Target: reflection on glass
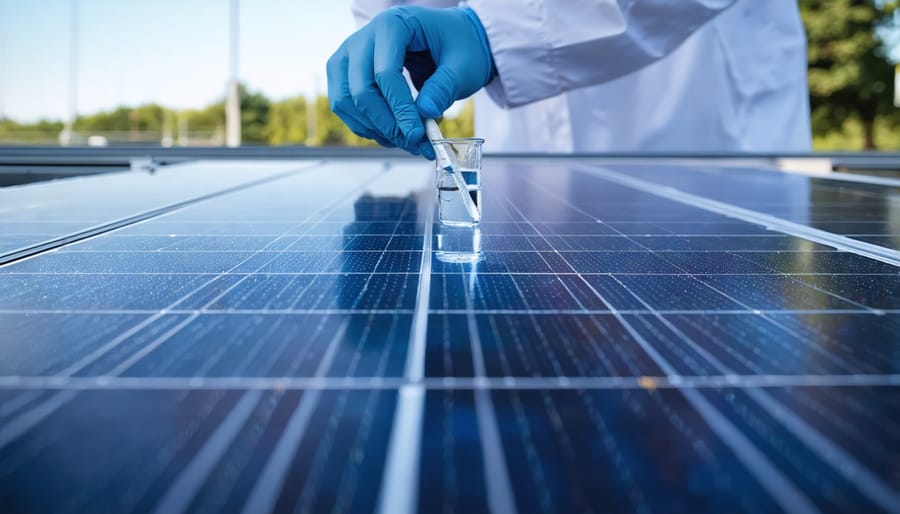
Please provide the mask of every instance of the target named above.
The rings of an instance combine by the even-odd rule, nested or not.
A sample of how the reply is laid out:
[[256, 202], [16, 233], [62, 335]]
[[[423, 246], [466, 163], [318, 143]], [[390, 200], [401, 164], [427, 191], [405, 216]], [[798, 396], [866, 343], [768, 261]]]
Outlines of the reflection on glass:
[[451, 263], [472, 263], [480, 261], [483, 256], [481, 245], [481, 230], [476, 227], [462, 227], [439, 225], [436, 235], [436, 246], [434, 253], [439, 261]]
[[345, 225], [342, 231], [342, 250], [337, 255], [331, 269], [344, 271], [335, 277], [338, 309], [351, 309], [363, 307], [375, 308], [381, 300], [381, 296], [384, 292], [384, 286], [378, 288], [370, 287], [383, 281], [392, 283], [396, 280], [402, 281], [408, 279], [403, 275], [393, 276], [376, 273], [379, 264], [383, 264], [386, 258], [385, 253], [392, 250], [388, 247], [402, 224], [409, 224], [417, 221], [417, 196], [411, 193], [404, 196], [378, 196], [366, 193], [358, 197], [353, 203], [353, 220]]

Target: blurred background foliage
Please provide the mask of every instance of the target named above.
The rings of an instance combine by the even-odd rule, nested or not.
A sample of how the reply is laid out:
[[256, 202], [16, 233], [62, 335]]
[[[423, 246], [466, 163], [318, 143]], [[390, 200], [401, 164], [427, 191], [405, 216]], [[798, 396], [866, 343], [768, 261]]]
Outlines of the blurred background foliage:
[[[175, 111], [156, 104], [148, 104], [133, 108], [121, 107], [111, 111], [78, 116], [74, 124], [74, 131], [84, 139], [90, 135], [103, 135], [110, 144], [119, 143], [158, 144], [162, 141], [167, 145], [215, 146], [224, 144], [225, 108], [223, 100], [200, 109]], [[317, 146], [377, 146], [374, 142], [354, 135], [331, 110], [326, 96], [318, 96], [313, 107], [313, 120], [309, 119], [309, 101], [302, 96], [273, 101], [242, 86], [240, 90], [242, 131], [242, 144], [274, 145], [307, 144]], [[21, 124], [9, 119], [2, 119], [0, 123], [0, 142], [54, 144], [64, 124], [60, 121], [42, 121], [32, 124]], [[472, 137], [474, 129], [472, 101], [466, 101], [457, 116], [446, 116], [440, 123], [446, 137]]]
[[[808, 36], [809, 82], [814, 147], [818, 150], [900, 150], [900, 109], [894, 106], [894, 65], [890, 57], [890, 49], [900, 47], [900, 11], [897, 0], [798, 0]], [[83, 145], [91, 135], [97, 135], [110, 144], [118, 143], [211, 146], [224, 144], [225, 109], [223, 100], [202, 108], [175, 111], [156, 104], [128, 107], [78, 117], [73, 127]], [[243, 144], [268, 145], [375, 145], [370, 141], [354, 136], [331, 111], [326, 97], [320, 96], [311, 102], [303, 96], [274, 100], [242, 87], [240, 93]], [[55, 144], [63, 126], [62, 122], [43, 120], [28, 125], [9, 119], [0, 119], [0, 142], [19, 144], [38, 143]], [[473, 104], [468, 100], [455, 114], [442, 119], [442, 130], [447, 137], [469, 137], [473, 135]]]
[[890, 58], [890, 48], [898, 44], [898, 2], [879, 0], [799, 0], [800, 7], [808, 38], [808, 77], [813, 130], [816, 150], [843, 149], [849, 150], [900, 149], [900, 110], [894, 104], [894, 81], [895, 67]]

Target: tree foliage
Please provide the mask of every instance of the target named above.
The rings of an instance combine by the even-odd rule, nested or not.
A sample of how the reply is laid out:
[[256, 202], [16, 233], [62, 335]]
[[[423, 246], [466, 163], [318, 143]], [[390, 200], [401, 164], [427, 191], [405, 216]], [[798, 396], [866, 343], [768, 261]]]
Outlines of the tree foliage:
[[474, 102], [468, 99], [457, 117], [445, 117], [440, 121], [439, 125], [444, 136], [453, 138], [464, 137], [474, 137]]
[[277, 145], [306, 143], [308, 124], [307, 113], [307, 103], [304, 97], [296, 97], [280, 101], [272, 102], [266, 129], [269, 144]]
[[63, 128], [63, 123], [58, 121], [41, 120], [31, 124], [22, 124], [10, 119], [0, 117], [0, 142], [5, 142], [21, 144], [42, 144], [51, 143], [56, 141], [60, 132]]
[[[355, 136], [331, 110], [326, 96], [316, 98], [314, 106], [314, 133], [310, 136], [307, 132], [310, 125], [308, 118], [309, 108], [307, 100], [301, 96], [273, 101], [258, 92], [254, 92], [240, 85], [242, 141], [247, 144], [304, 144], [342, 146], [377, 146], [373, 141]], [[189, 137], [178, 137], [178, 141], [187, 141], [191, 143], [224, 144], [225, 102], [223, 98], [201, 109], [173, 110], [153, 103], [136, 107], [119, 107], [112, 110], [77, 117], [73, 129], [84, 138], [91, 135], [105, 135], [114, 143], [119, 141], [134, 142], [152, 142], [161, 140], [165, 136], [177, 137], [185, 131]], [[63, 127], [63, 122], [43, 121], [32, 124], [20, 124], [12, 120], [0, 118], [0, 142], [34, 142], [53, 143]], [[446, 137], [470, 137], [473, 132], [473, 113], [470, 101], [457, 118], [445, 118], [441, 123]]]
[[894, 13], [897, 3], [874, 0], [800, 0], [800, 6], [808, 37], [809, 84], [813, 131], [816, 136], [825, 136], [835, 128], [842, 128], [848, 119], [856, 119], [863, 128], [864, 145], [866, 149], [874, 149], [876, 120], [880, 117], [892, 117], [896, 115], [893, 103], [893, 85], [894, 67], [889, 58], [889, 50], [878, 32], [896, 28]]
[[270, 113], [271, 103], [265, 96], [258, 92], [252, 93], [247, 90], [242, 84], [240, 90], [241, 131], [242, 141], [251, 144], [264, 144], [268, 142], [267, 133], [267, 127]]

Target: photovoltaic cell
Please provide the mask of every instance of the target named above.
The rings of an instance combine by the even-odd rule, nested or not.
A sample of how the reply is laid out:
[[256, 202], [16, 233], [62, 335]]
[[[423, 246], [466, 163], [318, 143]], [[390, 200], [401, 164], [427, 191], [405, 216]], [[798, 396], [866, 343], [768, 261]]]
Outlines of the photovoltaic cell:
[[144, 220], [0, 266], [0, 511], [181, 512], [207, 511], [388, 512], [649, 512], [898, 511], [900, 462], [898, 258], [870, 259], [835, 238], [826, 245], [690, 199], [700, 197], [890, 248], [898, 221], [898, 188], [710, 165], [618, 164], [558, 159], [508, 161], [494, 157], [486, 160], [480, 261], [460, 264], [439, 260], [430, 167], [417, 161], [332, 161], [324, 163], [198, 163], [155, 177], [121, 174], [91, 178], [121, 193], [146, 188], [138, 203], [96, 201], [78, 219], [63, 182], [35, 185], [13, 203], [56, 197], [44, 213], [19, 213], [0, 224], [0, 252], [82, 230], [135, 211], [186, 202]]
[[264, 162], [256, 161], [213, 163], [203, 161], [164, 167], [153, 174], [140, 172], [122, 172], [66, 179], [65, 186], [40, 184], [0, 190], [0, 203], [3, 207], [3, 220], [0, 224], [0, 252], [11, 252], [116, 221], [138, 216], [146, 212], [175, 206], [199, 197], [211, 197], [245, 186], [273, 179], [284, 174], [313, 164], [313, 162]]

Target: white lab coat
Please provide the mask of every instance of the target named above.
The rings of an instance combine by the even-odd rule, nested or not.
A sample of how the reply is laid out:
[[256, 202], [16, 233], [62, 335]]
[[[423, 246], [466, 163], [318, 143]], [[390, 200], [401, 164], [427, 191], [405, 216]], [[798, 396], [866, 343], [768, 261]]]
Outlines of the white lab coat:
[[[475, 134], [486, 139], [487, 151], [560, 152], [790, 152], [810, 150], [811, 142], [806, 67], [806, 38], [796, 2], [788, 0], [469, 0], [468, 5], [477, 13], [485, 28], [499, 75], [475, 97]], [[407, 4], [453, 7], [455, 1], [354, 0], [354, 14], [361, 23], [390, 5]]]

